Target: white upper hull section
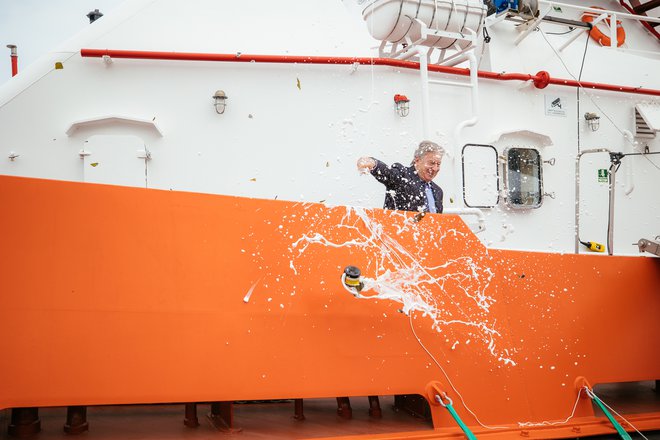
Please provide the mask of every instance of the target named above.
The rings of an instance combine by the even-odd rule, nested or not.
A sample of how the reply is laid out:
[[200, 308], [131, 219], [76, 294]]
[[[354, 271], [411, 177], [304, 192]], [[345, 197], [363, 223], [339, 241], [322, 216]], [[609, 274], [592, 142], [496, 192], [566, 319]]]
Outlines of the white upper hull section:
[[[386, 162], [409, 163], [415, 145], [424, 138], [422, 107], [424, 87], [419, 70], [385, 66], [82, 58], [82, 48], [168, 52], [355, 57], [378, 56], [379, 42], [371, 38], [356, 4], [346, 1], [308, 0], [237, 2], [218, 1], [130, 0], [0, 87], [0, 174], [252, 197], [375, 207], [382, 207], [383, 187], [368, 176], [359, 176], [354, 163], [359, 156], [372, 155]], [[659, 138], [627, 141], [626, 132], [635, 132], [635, 105], [660, 106], [660, 96], [592, 90], [579, 89], [554, 85], [539, 90], [529, 82], [479, 80], [477, 106], [471, 105], [471, 89], [448, 85], [428, 84], [428, 136], [449, 149], [436, 182], [444, 188], [446, 209], [463, 209], [463, 179], [459, 154], [464, 144], [492, 144], [500, 157], [510, 147], [535, 148], [544, 160], [555, 159], [554, 165], [543, 164], [543, 192], [550, 194], [537, 209], [513, 210], [502, 201], [494, 207], [482, 209], [486, 227], [478, 236], [490, 247], [574, 253], [577, 153], [601, 147], [616, 152], [660, 152]], [[520, 30], [506, 20], [489, 27], [491, 43], [479, 48], [480, 71], [535, 74], [544, 69], [554, 78], [581, 79], [585, 81], [660, 90], [658, 42], [633, 20], [623, 19], [627, 40], [622, 50], [601, 47], [585, 33], [563, 51], [558, 48], [574, 34], [552, 35], [567, 31], [567, 27], [542, 22], [541, 29], [515, 45]], [[618, 172], [613, 213], [615, 254], [637, 254], [636, 241], [660, 235], [660, 155], [625, 157]], [[593, 153], [581, 157], [579, 191], [581, 240], [607, 242], [608, 184], [598, 180], [598, 170], [611, 166], [607, 153]], [[394, 110], [393, 95], [404, 94], [410, 99], [410, 115], [402, 119]], [[230, 97], [224, 114], [216, 113], [211, 96], [220, 88]], [[587, 111], [600, 115], [599, 131], [590, 131], [583, 116]], [[430, 72], [430, 79], [466, 82], [469, 78]], [[564, 8], [554, 15], [579, 20], [580, 12]], [[458, 125], [473, 118], [475, 123], [457, 131]], [[593, 2], [604, 7], [616, 7], [615, 2]], [[559, 98], [561, 111], [549, 106]]]

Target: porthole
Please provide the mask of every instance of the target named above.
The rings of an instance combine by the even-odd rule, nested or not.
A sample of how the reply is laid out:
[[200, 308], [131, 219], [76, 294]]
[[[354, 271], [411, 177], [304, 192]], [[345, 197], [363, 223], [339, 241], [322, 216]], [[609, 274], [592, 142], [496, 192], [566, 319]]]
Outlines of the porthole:
[[543, 201], [542, 178], [542, 165], [540, 153], [536, 149], [526, 148], [512, 148], [505, 149], [505, 168], [506, 202], [507, 206], [516, 209], [532, 209], [540, 207]]

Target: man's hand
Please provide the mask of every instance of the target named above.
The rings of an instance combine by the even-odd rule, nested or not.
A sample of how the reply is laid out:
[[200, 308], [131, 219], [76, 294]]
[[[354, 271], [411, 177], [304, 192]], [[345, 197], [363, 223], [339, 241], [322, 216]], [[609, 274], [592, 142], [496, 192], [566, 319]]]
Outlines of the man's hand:
[[375, 168], [376, 164], [376, 162], [373, 158], [369, 157], [362, 157], [358, 159], [357, 164], [358, 171], [363, 174], [367, 174], [368, 173]]

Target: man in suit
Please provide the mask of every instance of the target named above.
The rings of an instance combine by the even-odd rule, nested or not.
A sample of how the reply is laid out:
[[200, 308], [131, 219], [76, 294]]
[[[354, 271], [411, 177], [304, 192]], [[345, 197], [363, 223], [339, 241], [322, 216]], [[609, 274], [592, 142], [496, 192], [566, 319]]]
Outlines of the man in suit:
[[416, 149], [411, 166], [407, 167], [399, 163], [394, 163], [391, 167], [373, 157], [361, 157], [357, 162], [358, 170], [364, 173], [369, 172], [381, 183], [385, 185], [386, 189], [384, 208], [420, 212], [443, 213], [443, 190], [432, 181], [438, 174], [444, 152], [443, 148], [437, 144], [430, 141], [422, 141]]

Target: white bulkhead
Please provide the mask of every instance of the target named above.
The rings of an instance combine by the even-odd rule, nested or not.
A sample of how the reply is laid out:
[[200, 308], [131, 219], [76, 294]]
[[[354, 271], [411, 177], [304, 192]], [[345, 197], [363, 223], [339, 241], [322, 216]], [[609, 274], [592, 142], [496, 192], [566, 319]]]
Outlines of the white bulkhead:
[[[367, 154], [388, 162], [410, 163], [415, 145], [424, 138], [424, 119], [428, 120], [427, 137], [448, 149], [437, 182], [444, 189], [446, 212], [459, 212], [488, 247], [574, 253], [576, 224], [582, 241], [606, 243], [610, 227], [614, 254], [638, 255], [637, 240], [660, 236], [660, 155], [640, 154], [623, 157], [616, 176], [614, 201], [611, 205], [606, 172], [612, 164], [608, 152], [659, 153], [659, 136], [639, 137], [636, 130], [635, 107], [646, 108], [650, 134], [657, 135], [660, 96], [549, 85], [541, 90], [528, 81], [502, 81], [480, 78], [477, 89], [470, 88], [467, 76], [430, 72], [428, 84], [418, 69], [382, 65], [239, 62], [249, 55], [344, 57], [379, 57], [380, 40], [400, 44], [420, 40], [422, 25], [456, 34], [467, 28], [479, 38], [475, 45], [459, 41], [457, 49], [473, 49], [481, 72], [535, 74], [545, 70], [554, 78], [660, 90], [658, 43], [637, 21], [621, 16], [627, 39], [621, 48], [602, 47], [581, 29], [548, 22], [536, 23], [524, 39], [525, 22], [485, 18], [486, 8], [477, 0], [455, 0], [451, 18], [448, 1], [306, 0], [240, 2], [152, 0], [130, 0], [0, 87], [0, 174], [262, 198], [376, 207], [382, 206], [384, 188], [369, 176], [359, 176], [354, 161]], [[81, 57], [80, 49], [232, 54], [239, 60], [230, 62]], [[580, 20], [581, 10], [539, 2], [539, 10], [567, 20]], [[404, 118], [397, 114], [393, 98], [398, 93], [410, 98], [410, 114]], [[225, 113], [215, 112], [213, 94], [222, 89], [228, 97]], [[424, 42], [437, 54], [449, 41], [446, 35]], [[598, 130], [583, 116], [588, 112], [598, 115]], [[595, 5], [611, 8], [614, 2], [594, 1]], [[428, 98], [428, 113], [423, 115], [423, 101]], [[468, 68], [468, 61], [460, 61], [456, 67]]]

